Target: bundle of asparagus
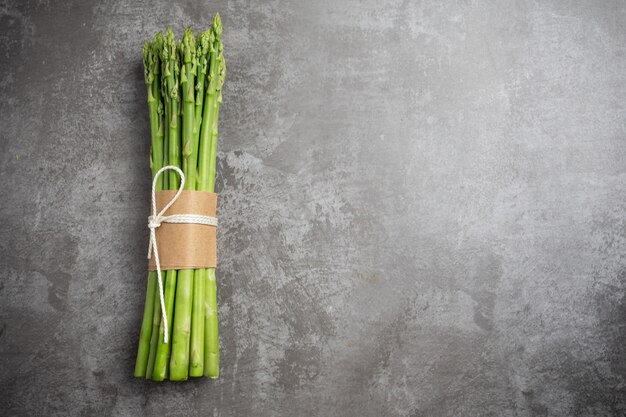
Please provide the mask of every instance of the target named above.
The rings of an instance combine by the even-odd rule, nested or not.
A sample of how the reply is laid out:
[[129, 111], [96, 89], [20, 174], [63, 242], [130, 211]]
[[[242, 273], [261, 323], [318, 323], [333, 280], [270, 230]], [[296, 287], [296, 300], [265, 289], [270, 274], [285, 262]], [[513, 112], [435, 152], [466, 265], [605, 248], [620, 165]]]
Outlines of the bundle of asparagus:
[[[221, 90], [225, 75], [225, 63], [221, 38], [222, 29], [220, 17], [217, 13], [210, 29], [195, 35], [191, 29], [187, 27], [181, 42], [176, 42], [173, 31], [168, 28], [164, 37], [160, 32], [152, 40], [144, 43], [144, 63], [150, 120], [151, 142], [150, 162], [153, 178], [162, 167], [171, 165], [182, 168], [185, 178], [184, 189], [213, 192], [215, 183], [218, 116], [222, 99]], [[167, 379], [174, 381], [188, 380], [188, 376], [218, 378], [220, 369], [215, 268], [163, 271], [164, 283], [163, 295], [167, 320], [162, 320], [161, 306], [156, 271], [149, 272], [144, 311], [134, 376], [159, 381]], [[155, 190], [178, 189], [181, 183], [177, 173], [165, 171], [155, 182]], [[167, 321], [169, 340], [163, 340]]]

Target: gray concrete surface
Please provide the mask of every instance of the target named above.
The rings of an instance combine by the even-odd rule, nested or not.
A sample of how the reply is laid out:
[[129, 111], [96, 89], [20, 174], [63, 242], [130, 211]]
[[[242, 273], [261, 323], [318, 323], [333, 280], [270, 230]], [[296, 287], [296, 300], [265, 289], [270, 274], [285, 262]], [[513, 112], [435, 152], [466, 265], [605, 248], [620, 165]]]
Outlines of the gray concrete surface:
[[[3, 186], [0, 214], [0, 414], [10, 416], [624, 416], [626, 408], [626, 3], [618, 1], [344, 1], [198, 2], [106, 1], [40, 2], [6, 0], [0, 3], [0, 176]], [[141, 41], [171, 23], [179, 35], [185, 25], [207, 26], [216, 10], [222, 13], [228, 73], [220, 122], [219, 182], [219, 296], [223, 378], [161, 385], [131, 378], [145, 287], [149, 179], [147, 110], [142, 76]]]

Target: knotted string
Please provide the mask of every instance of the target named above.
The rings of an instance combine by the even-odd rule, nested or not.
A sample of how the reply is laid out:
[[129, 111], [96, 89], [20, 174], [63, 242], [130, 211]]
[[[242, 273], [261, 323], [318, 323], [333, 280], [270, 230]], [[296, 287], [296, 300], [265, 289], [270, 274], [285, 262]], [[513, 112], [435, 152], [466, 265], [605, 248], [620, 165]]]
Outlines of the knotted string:
[[[148, 218], [148, 227], [150, 230], [150, 239], [148, 251], [148, 259], [152, 258], [150, 253], [154, 252], [154, 257], [158, 281], [160, 302], [163, 321], [164, 333], [164, 343], [168, 344], [168, 321], [166, 313], [162, 276], [156, 238], [156, 228], [160, 227], [162, 223], [189, 223], [206, 225], [211, 226], [217, 226], [217, 218], [213, 217], [194, 214], [177, 214], [166, 216], [164, 214], [175, 202], [179, 197], [183, 190], [185, 182], [185, 176], [182, 170], [175, 166], [170, 165], [162, 168], [155, 174], [152, 185], [152, 198], [151, 203], [152, 209], [152, 213]], [[181, 179], [179, 189], [172, 199], [168, 202], [158, 214], [156, 208], [156, 184], [161, 174], [168, 170], [175, 170], [179, 175]]]

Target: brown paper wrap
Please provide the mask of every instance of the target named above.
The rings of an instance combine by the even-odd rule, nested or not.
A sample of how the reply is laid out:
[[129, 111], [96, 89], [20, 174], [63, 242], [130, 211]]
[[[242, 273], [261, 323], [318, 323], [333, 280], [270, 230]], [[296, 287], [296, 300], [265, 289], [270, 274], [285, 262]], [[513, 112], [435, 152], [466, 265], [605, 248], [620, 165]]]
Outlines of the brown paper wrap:
[[[189, 224], [167, 223], [163, 222], [156, 230], [156, 236], [161, 270], [211, 268], [217, 266], [216, 238], [216, 227], [199, 224]], [[217, 194], [206, 192], [184, 190], [176, 201], [164, 214], [166, 216], [176, 214], [193, 214], [216, 217]], [[156, 204], [157, 214], [175, 195], [177, 190], [156, 191]], [[151, 255], [148, 269], [155, 272], [156, 268], [154, 260], [154, 254]]]

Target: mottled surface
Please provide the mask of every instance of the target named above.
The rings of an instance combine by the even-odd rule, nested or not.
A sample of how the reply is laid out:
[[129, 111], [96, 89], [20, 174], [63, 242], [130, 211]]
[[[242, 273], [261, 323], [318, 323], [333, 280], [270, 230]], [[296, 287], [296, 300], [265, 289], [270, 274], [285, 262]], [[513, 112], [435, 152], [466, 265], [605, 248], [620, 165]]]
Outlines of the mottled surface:
[[[626, 3], [619, 1], [319, 1], [225, 2], [108, 1], [38, 2], [0, 1], [0, 177], [4, 188], [0, 206], [0, 411], [6, 416], [142, 416], [626, 416]], [[156, 384], [131, 378], [145, 291], [148, 194], [148, 127], [140, 42], [171, 23], [179, 35], [185, 25], [207, 26], [216, 10], [222, 12], [228, 73], [220, 121], [219, 296], [223, 378], [178, 384]]]

